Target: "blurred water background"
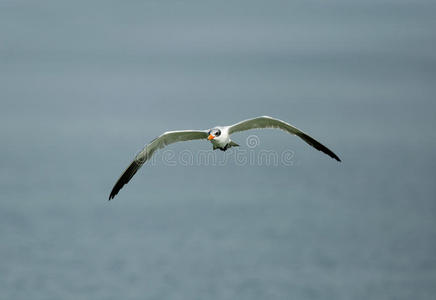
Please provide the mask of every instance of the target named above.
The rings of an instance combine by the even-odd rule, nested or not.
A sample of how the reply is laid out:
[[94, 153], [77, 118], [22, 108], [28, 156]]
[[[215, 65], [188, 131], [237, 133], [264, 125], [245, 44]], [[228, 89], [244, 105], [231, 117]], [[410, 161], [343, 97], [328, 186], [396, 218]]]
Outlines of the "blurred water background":
[[[0, 0], [0, 299], [431, 299], [436, 296], [436, 133], [436, 36], [435, 1], [420, 0], [344, 1], [50, 1]], [[141, 147], [163, 131], [178, 129], [206, 129], [216, 125], [225, 125], [259, 115], [269, 115], [289, 121], [327, 145], [343, 159], [341, 165], [298, 139], [279, 131], [257, 131], [236, 134], [233, 139], [244, 148], [247, 135], [256, 134], [261, 142], [254, 150], [294, 151], [292, 165], [241, 165], [231, 161], [223, 165], [168, 165], [160, 160], [143, 168], [111, 203], [106, 200], [115, 181]], [[208, 142], [197, 141], [169, 146], [174, 153], [186, 150], [194, 152], [212, 149]]]

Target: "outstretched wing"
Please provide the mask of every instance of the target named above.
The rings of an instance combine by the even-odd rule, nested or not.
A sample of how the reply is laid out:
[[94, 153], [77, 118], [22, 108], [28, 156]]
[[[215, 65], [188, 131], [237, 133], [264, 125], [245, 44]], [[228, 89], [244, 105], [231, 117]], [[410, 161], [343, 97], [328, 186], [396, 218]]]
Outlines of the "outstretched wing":
[[122, 187], [130, 181], [130, 180], [146, 161], [149, 160], [156, 150], [163, 148], [168, 145], [176, 142], [201, 139], [206, 139], [208, 135], [207, 131], [185, 130], [183, 131], [172, 131], [166, 132], [156, 138], [145, 147], [135, 158], [123, 173], [114, 186], [110, 194], [109, 199], [110, 200], [114, 198]]
[[236, 132], [248, 130], [252, 129], [271, 128], [277, 128], [298, 136], [302, 139], [307, 143], [312, 146], [318, 150], [323, 152], [338, 161], [341, 161], [338, 156], [329, 149], [308, 135], [297, 128], [281, 120], [273, 118], [266, 116], [262, 116], [256, 118], [245, 120], [230, 126], [229, 127], [229, 134]]

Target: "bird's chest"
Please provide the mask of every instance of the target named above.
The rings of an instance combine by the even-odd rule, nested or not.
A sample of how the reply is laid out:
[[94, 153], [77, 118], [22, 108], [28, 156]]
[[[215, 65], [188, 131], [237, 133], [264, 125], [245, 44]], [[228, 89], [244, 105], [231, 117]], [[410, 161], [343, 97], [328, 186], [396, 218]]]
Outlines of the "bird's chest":
[[218, 139], [216, 138], [211, 141], [213, 145], [217, 147], [221, 147], [221, 148], [226, 146], [229, 142], [229, 139], [223, 138]]

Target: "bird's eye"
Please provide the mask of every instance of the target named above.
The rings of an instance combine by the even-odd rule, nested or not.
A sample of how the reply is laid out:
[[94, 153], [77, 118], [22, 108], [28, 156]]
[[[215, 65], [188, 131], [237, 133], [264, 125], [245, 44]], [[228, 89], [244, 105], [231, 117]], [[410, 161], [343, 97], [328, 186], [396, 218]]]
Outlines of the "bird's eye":
[[216, 136], [220, 136], [221, 132], [219, 131], [217, 131], [215, 135]]

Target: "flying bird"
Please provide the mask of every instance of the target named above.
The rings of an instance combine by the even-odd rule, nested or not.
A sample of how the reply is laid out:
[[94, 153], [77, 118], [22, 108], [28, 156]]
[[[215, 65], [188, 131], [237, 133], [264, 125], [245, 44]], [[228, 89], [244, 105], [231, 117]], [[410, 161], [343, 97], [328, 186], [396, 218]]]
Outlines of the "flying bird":
[[213, 150], [219, 149], [225, 152], [228, 148], [240, 146], [230, 139], [230, 135], [237, 132], [253, 129], [274, 128], [280, 129], [297, 136], [316, 149], [323, 152], [339, 162], [341, 161], [339, 157], [329, 149], [302, 131], [286, 122], [267, 116], [262, 116], [239, 122], [229, 126], [217, 126], [208, 130], [191, 130], [167, 131], [147, 144], [142, 151], [138, 154], [116, 182], [109, 196], [109, 200], [113, 199], [124, 185], [128, 183], [142, 165], [149, 160], [156, 150], [163, 148], [170, 144], [183, 141], [205, 139], [209, 140], [213, 146]]

